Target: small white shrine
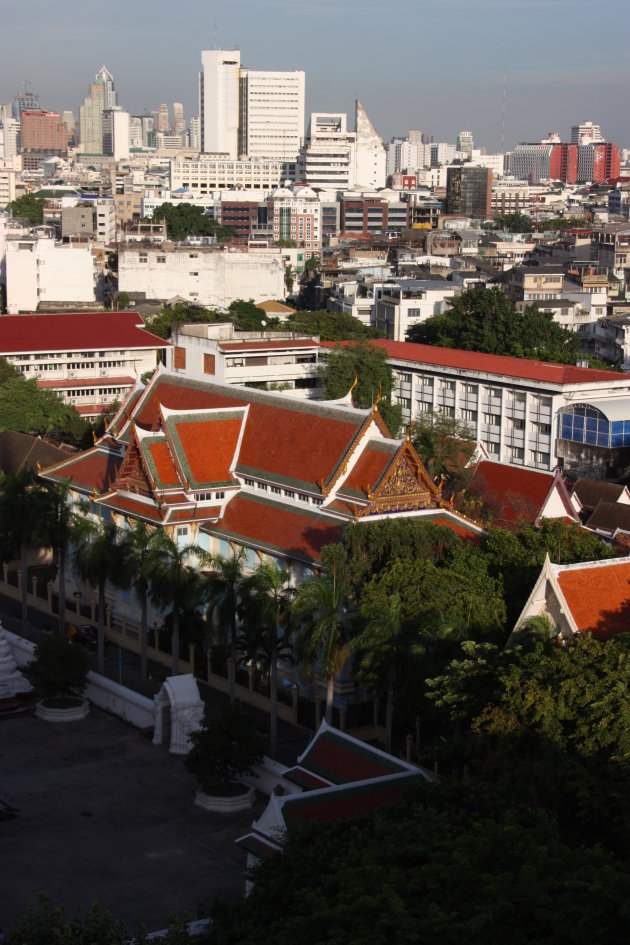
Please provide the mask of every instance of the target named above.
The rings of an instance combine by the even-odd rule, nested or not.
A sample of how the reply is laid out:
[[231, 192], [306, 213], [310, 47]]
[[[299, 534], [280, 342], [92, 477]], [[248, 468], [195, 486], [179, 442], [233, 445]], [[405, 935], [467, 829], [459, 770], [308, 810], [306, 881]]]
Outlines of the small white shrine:
[[170, 753], [186, 755], [191, 750], [190, 735], [201, 727], [205, 712], [205, 706], [200, 696], [197, 684], [192, 674], [185, 674], [166, 678], [158, 694], [154, 697], [155, 707], [155, 722], [153, 744], [159, 745], [168, 743]]
[[0, 701], [14, 698], [22, 694], [32, 691], [32, 686], [21, 672], [13, 655], [12, 649], [3, 627], [0, 622]]

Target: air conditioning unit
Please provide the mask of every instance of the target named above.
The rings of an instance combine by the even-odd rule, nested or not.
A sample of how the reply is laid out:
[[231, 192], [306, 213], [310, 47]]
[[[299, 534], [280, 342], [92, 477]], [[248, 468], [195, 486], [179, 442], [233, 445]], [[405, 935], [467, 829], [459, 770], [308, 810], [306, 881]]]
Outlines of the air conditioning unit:
[[107, 370], [101, 370], [100, 372], [100, 376], [104, 376], [103, 377], [107, 376], [108, 372]]
[[70, 377], [76, 377], [76, 372], [72, 371], [67, 375]]

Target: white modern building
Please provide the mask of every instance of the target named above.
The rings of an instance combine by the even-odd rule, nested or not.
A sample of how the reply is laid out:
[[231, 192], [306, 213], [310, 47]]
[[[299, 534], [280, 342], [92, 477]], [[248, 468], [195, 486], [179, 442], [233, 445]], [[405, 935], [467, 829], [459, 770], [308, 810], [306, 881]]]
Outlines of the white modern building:
[[116, 161], [128, 160], [130, 152], [130, 114], [123, 109], [119, 107], [103, 110], [103, 153], [114, 157]]
[[226, 154], [234, 161], [238, 156], [240, 52], [240, 51], [208, 50], [201, 53], [202, 67], [199, 77], [199, 96], [201, 151], [205, 153]]
[[283, 163], [279, 161], [238, 160], [230, 160], [227, 155], [212, 156], [208, 155], [190, 158], [174, 158], [170, 163], [170, 189], [174, 191], [182, 188], [195, 194], [206, 195], [219, 190], [247, 190], [270, 191], [279, 186], [282, 179]]
[[348, 190], [356, 186], [377, 189], [385, 186], [387, 171], [387, 152], [382, 140], [375, 130], [360, 102], [356, 100], [356, 132], [349, 132], [347, 126], [347, 115], [343, 113], [311, 113], [307, 141], [301, 151], [297, 167], [298, 178], [317, 190], [335, 191]]
[[134, 300], [143, 299], [166, 301], [175, 298], [214, 308], [226, 307], [236, 299], [252, 299], [256, 302], [284, 297], [284, 267], [281, 249], [242, 247], [200, 246], [166, 243], [160, 246], [133, 244], [121, 247], [119, 254], [119, 290], [129, 293]]
[[397, 380], [395, 392], [407, 422], [419, 414], [434, 411], [455, 417], [471, 428], [491, 459], [538, 469], [552, 470], [559, 465], [574, 474], [605, 478], [607, 470], [628, 466], [627, 459], [619, 452], [630, 448], [630, 376], [626, 374], [438, 347], [383, 340], [374, 343], [386, 351]]
[[95, 271], [91, 245], [79, 244], [61, 244], [50, 238], [36, 238], [31, 237], [8, 240], [6, 258], [7, 309], [10, 314], [29, 312], [55, 304], [70, 304], [77, 305], [95, 303]]
[[256, 387], [289, 392], [292, 396], [314, 397], [321, 391], [318, 373], [320, 349], [319, 338], [308, 338], [288, 332], [235, 332], [233, 323], [189, 324], [176, 327], [171, 338], [172, 348], [166, 349], [166, 368], [191, 377], [239, 386]]
[[37, 379], [38, 386], [55, 392], [87, 419], [94, 419], [108, 411], [114, 402], [123, 400], [143, 374], [156, 369], [156, 354], [171, 347], [169, 343], [147, 331], [138, 312], [122, 312], [6, 315], [1, 317], [0, 354], [21, 371], [27, 379]]
[[435, 315], [442, 314], [448, 306], [446, 300], [452, 298], [459, 293], [459, 287], [444, 280], [390, 279], [375, 289], [375, 327], [389, 339], [396, 341], [405, 341], [406, 333], [413, 325], [418, 324]]
[[240, 82], [239, 155], [245, 155], [249, 158], [295, 163], [304, 139], [305, 107], [305, 75], [303, 71], [285, 72], [257, 71], [246, 69], [240, 69]]

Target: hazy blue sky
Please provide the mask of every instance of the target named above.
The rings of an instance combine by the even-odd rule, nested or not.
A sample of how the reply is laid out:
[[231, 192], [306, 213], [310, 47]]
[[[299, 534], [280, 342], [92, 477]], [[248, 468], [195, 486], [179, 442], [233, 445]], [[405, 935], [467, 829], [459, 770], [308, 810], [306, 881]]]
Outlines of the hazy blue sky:
[[201, 48], [212, 48], [215, 19], [220, 48], [240, 47], [242, 64], [258, 69], [306, 71], [307, 111], [352, 110], [357, 94], [384, 140], [413, 128], [430, 131], [436, 140], [454, 141], [458, 130], [472, 129], [476, 143], [493, 150], [500, 148], [504, 68], [507, 72], [506, 150], [522, 140], [534, 141], [557, 129], [566, 140], [572, 124], [588, 119], [600, 123], [604, 136], [623, 147], [630, 146], [630, 52], [630, 0], [348, 0], [231, 0], [227, 4], [205, 0], [107, 0], [96, 5], [83, 0], [0, 0], [0, 101], [10, 101], [26, 80], [48, 108], [71, 108], [75, 115], [93, 77], [103, 63], [113, 73], [120, 103], [134, 114], [157, 108], [160, 102], [183, 101], [186, 117], [197, 110], [197, 81]]

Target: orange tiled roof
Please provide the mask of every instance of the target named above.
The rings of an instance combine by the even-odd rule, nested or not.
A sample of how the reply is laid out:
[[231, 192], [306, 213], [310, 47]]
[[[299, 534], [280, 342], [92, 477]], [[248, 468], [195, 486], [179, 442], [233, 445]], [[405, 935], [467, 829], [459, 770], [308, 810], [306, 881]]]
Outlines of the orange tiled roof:
[[552, 473], [537, 471], [490, 461], [481, 461], [477, 466], [470, 481], [468, 489], [472, 494], [480, 496], [494, 514], [495, 521], [512, 524], [520, 520], [535, 522], [553, 484], [554, 477]]
[[49, 468], [45, 473], [52, 474], [50, 478], [68, 479], [77, 487], [82, 487], [90, 491], [94, 489], [101, 493], [108, 487], [109, 482], [115, 480], [119, 468], [122, 462], [122, 457], [111, 452], [95, 448], [81, 454], [65, 462]]
[[159, 442], [153, 442], [148, 444], [147, 448], [154, 464], [158, 479], [158, 485], [163, 487], [176, 486], [181, 486], [180, 480], [174, 465], [170, 450], [166, 441]]
[[243, 422], [243, 415], [223, 419], [221, 416], [208, 416], [195, 419], [187, 417], [170, 417], [168, 422], [169, 430], [174, 430], [174, 438], [181, 447], [180, 460], [184, 462], [194, 482], [198, 484], [225, 483], [231, 480], [230, 468], [233, 462]]
[[326, 519], [314, 512], [297, 510], [283, 504], [247, 495], [239, 494], [227, 504], [224, 515], [219, 524], [221, 532], [274, 551], [280, 551], [286, 555], [315, 561], [319, 560], [322, 546], [338, 541], [341, 523]]
[[379, 442], [375, 441], [367, 446], [363, 451], [356, 464], [340, 488], [340, 493], [359, 492], [363, 497], [367, 495], [368, 485], [372, 491], [379, 482], [398, 449], [398, 445], [390, 441]]
[[625, 558], [618, 563], [607, 562], [597, 566], [570, 568], [558, 572], [558, 582], [578, 629], [582, 632], [590, 632], [599, 639], [606, 639], [617, 634], [630, 631], [630, 559]]

